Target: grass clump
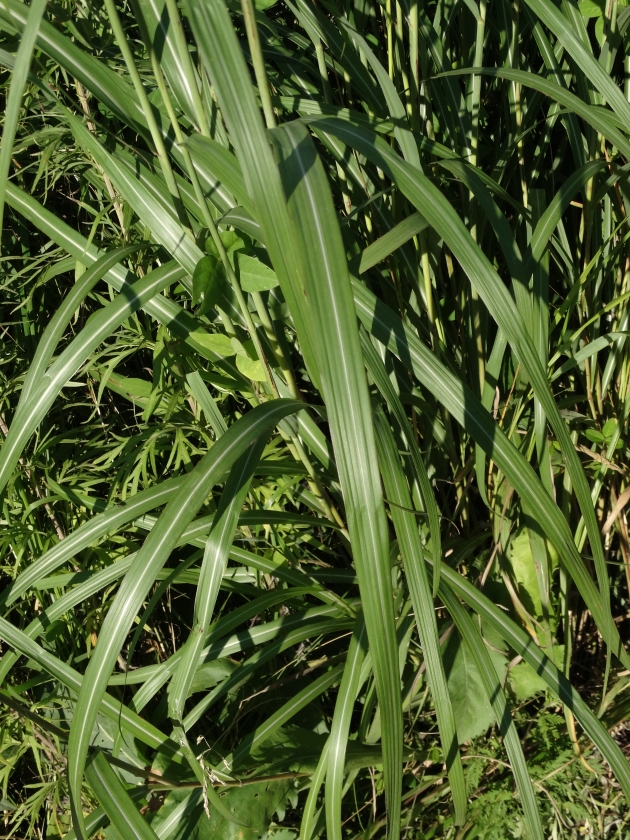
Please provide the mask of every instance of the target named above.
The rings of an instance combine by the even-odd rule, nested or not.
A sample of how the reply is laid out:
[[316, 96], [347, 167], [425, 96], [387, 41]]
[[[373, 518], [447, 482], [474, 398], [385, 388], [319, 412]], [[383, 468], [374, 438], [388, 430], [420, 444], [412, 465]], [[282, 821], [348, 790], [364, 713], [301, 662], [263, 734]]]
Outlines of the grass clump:
[[628, 242], [628, 8], [618, 2], [354, 2], [82, 2], [0, 1], [5, 110], [0, 160], [1, 276], [0, 492], [2, 500], [0, 630], [2, 802], [7, 836], [145, 838], [463, 838], [626, 837], [630, 772], [627, 758], [628, 474], [630, 252]]

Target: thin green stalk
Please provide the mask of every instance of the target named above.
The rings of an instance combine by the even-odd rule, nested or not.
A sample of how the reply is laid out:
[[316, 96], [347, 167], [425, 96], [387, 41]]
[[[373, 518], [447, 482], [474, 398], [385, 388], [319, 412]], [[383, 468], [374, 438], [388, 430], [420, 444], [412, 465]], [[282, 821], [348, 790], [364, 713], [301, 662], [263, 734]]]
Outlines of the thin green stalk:
[[262, 106], [267, 126], [270, 130], [278, 125], [273, 108], [265, 64], [255, 16], [255, 8], [252, 0], [242, 0], [242, 10], [246, 28], [248, 42]]
[[407, 98], [407, 108], [412, 130], [419, 131], [420, 127], [419, 92], [420, 88], [419, 65], [419, 19], [418, 0], [412, 0], [409, 11], [409, 49], [410, 79], [409, 90]]
[[188, 174], [193, 186], [198, 204], [218, 252], [229, 281], [236, 296], [242, 314], [259, 359], [263, 367], [272, 393], [279, 394], [266, 358], [246, 300], [237, 277], [236, 276], [205, 198], [176, 114], [172, 104], [168, 89], [157, 57], [139, 8], [136, 8], [136, 15], [161, 95], [166, 107], [170, 122], [175, 134], [177, 143], [182, 153]]

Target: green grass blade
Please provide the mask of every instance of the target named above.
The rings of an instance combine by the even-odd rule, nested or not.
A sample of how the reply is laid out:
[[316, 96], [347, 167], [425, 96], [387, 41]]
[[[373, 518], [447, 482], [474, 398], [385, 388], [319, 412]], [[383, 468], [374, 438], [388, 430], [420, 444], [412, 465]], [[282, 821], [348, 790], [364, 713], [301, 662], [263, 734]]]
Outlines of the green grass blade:
[[507, 438], [467, 385], [461, 382], [441, 363], [431, 353], [391, 310], [379, 301], [362, 284], [353, 283], [353, 291], [358, 315], [366, 328], [406, 364], [417, 377], [495, 462], [512, 483], [547, 536], [560, 553], [571, 576], [588, 606], [604, 638], [624, 663], [630, 661], [623, 647], [616, 628], [602, 602], [600, 594], [587, 571], [575, 544], [566, 520], [539, 481], [529, 463]]
[[0, 150], [0, 232], [3, 228], [6, 188], [9, 176], [15, 136], [18, 124], [20, 110], [23, 95], [39, 30], [41, 20], [46, 9], [47, 0], [33, 0], [29, 8], [24, 34], [20, 41], [7, 98]]
[[571, 175], [563, 184], [540, 217], [533, 232], [529, 250], [526, 261], [526, 278], [530, 277], [533, 270], [533, 266], [541, 260], [550, 239], [558, 224], [575, 195], [584, 188], [591, 179], [606, 166], [605, 161], [590, 161]]
[[274, 132], [295, 233], [300, 232], [307, 271], [305, 276], [307, 297], [319, 341], [317, 351], [325, 402], [347, 515], [354, 560], [358, 576], [383, 722], [383, 755], [390, 824], [389, 829], [395, 837], [399, 829], [399, 817], [402, 728], [399, 680], [396, 665], [396, 642], [386, 520], [378, 471], [368, 391], [344, 249], [327, 180], [310, 135], [301, 124], [293, 123]]
[[540, 813], [536, 802], [535, 793], [522, 749], [518, 733], [505, 697], [502, 685], [486, 648], [486, 644], [470, 616], [447, 587], [443, 587], [440, 593], [465, 643], [471, 652], [475, 661], [487, 695], [490, 701], [514, 773], [522, 804], [529, 837], [533, 840], [543, 840], [544, 834]]
[[68, 779], [73, 805], [73, 817], [77, 833], [83, 836], [83, 819], [80, 807], [80, 787], [89, 743], [98, 708], [114, 664], [133, 620], [150, 587], [185, 529], [214, 485], [256, 437], [268, 433], [279, 420], [301, 408], [301, 404], [294, 401], [277, 400], [259, 406], [244, 416], [221, 437], [183, 482], [175, 498], [167, 505], [156, 526], [147, 538], [125, 578], [101, 628], [98, 645], [90, 661], [79, 693], [69, 741]]
[[[91, 837], [100, 829], [106, 827], [109, 822], [109, 819], [102, 806], [92, 811], [86, 818], [86, 830]], [[146, 796], [146, 790], [142, 788], [138, 788], [126, 792], [132, 802], [143, 800]], [[64, 836], [64, 840], [76, 840], [76, 833], [72, 829]]]
[[328, 757], [326, 775], [325, 800], [327, 833], [329, 840], [340, 840], [342, 836], [341, 818], [342, 790], [347, 745], [353, 711], [357, 695], [361, 687], [360, 680], [362, 667], [367, 645], [367, 635], [363, 616], [359, 615], [352, 635], [336, 703], [328, 741]]
[[630, 158], [630, 143], [619, 129], [620, 122], [610, 111], [587, 104], [579, 97], [565, 88], [539, 74], [524, 71], [505, 68], [485, 68], [449, 71], [445, 76], [455, 76], [472, 73], [478, 73], [486, 76], [500, 78], [515, 82], [542, 93], [579, 116], [609, 140], [626, 158]]
[[382, 93], [373, 81], [367, 69], [363, 65], [356, 50], [350, 49], [347, 41], [327, 17], [314, 6], [302, 0], [298, 0], [294, 6], [290, 1], [286, 3], [294, 12], [297, 18], [313, 31], [326, 44], [341, 66], [347, 73], [353, 84], [372, 110], [381, 115], [386, 113], [386, 104]]
[[355, 273], [362, 274], [382, 261], [407, 242], [428, 227], [428, 223], [420, 213], [415, 213], [409, 216], [370, 245], [350, 265], [350, 270]]
[[[52, 622], [60, 618], [78, 604], [111, 583], [122, 577], [129, 568], [135, 554], [128, 557], [91, 576], [88, 580], [74, 587], [70, 591], [56, 600], [52, 605], [33, 620], [24, 630], [24, 634], [34, 640], [43, 634]], [[4, 681], [11, 669], [19, 659], [19, 653], [12, 651], [7, 651], [0, 660], [0, 685]]]
[[[185, 232], [174, 210], [165, 203], [161, 207], [154, 199], [140, 179], [134, 178], [132, 174], [117, 158], [104, 148], [89, 130], [77, 119], [68, 114], [67, 119], [78, 143], [93, 157], [134, 210], [152, 232], [156, 239], [186, 270], [191, 277], [203, 253]], [[165, 187], [163, 195], [165, 200], [169, 194]]]
[[256, 220], [260, 224], [266, 246], [296, 327], [307, 368], [317, 386], [319, 380], [308, 313], [304, 300], [302, 257], [295, 247], [280, 177], [254, 95], [249, 72], [227, 10], [223, 2], [203, 3], [198, 0], [190, 0], [191, 19], [202, 58], [207, 68], [241, 168]]
[[[181, 279], [184, 271], [170, 262], [130, 286], [111, 303], [92, 316], [90, 322], [63, 352], [46, 373], [41, 384], [34, 389], [28, 402], [24, 404], [17, 423], [13, 423], [0, 453], [0, 491], [4, 488], [27, 442], [64, 386], [85, 362], [96, 347], [133, 313], [164, 289]], [[109, 260], [119, 259], [116, 255]]]
[[107, 253], [97, 260], [80, 278], [57, 311], [55, 312], [41, 338], [24, 382], [15, 416], [19, 414], [21, 406], [25, 404], [34, 388], [44, 374], [54, 354], [56, 348], [65, 330], [80, 304], [96, 284], [112, 268], [128, 256], [143, 246], [138, 244], [119, 248]]
[[171, 683], [169, 694], [169, 715], [173, 721], [182, 722], [185, 702], [196, 670], [199, 655], [204, 645], [233, 540], [240, 513], [258, 462], [266, 443], [265, 437], [261, 436], [234, 464], [221, 496], [220, 502], [207, 539], [195, 599], [194, 624], [189, 637], [183, 647], [180, 665]]
[[219, 143], [209, 138], [198, 135], [194, 135], [187, 140], [186, 144], [196, 169], [201, 177], [210, 182], [216, 181], [222, 188], [228, 192], [232, 206], [241, 205], [248, 213], [253, 213], [253, 206], [246, 187], [241, 168], [235, 155]]
[[[126, 124], [134, 125], [147, 134], [145, 119], [132, 85], [96, 57], [77, 46], [72, 40], [61, 33], [49, 22], [42, 20], [37, 33], [36, 46], [66, 69], [73, 78], [77, 78], [114, 113], [120, 116]], [[21, 34], [25, 31], [28, 21], [28, 6], [17, 0], [0, 0], [0, 20]]]
[[630, 797], [630, 768], [627, 760], [620, 748], [564, 675], [535, 643], [532, 638], [486, 596], [452, 569], [446, 567], [443, 571], [443, 588], [450, 588], [455, 595], [461, 599], [493, 627], [510, 646], [529, 663], [557, 697], [571, 709], [589, 737], [609, 764], [626, 797]]
[[[222, 368], [246, 391], [252, 386], [242, 375], [232, 360], [220, 358], [203, 343], [203, 337], [207, 334], [203, 324], [190, 313], [175, 302], [162, 295], [156, 295], [141, 306], [149, 315], [168, 328], [173, 335], [184, 341], [203, 358], [212, 361]], [[23, 191], [9, 184], [7, 188], [7, 203], [23, 215], [27, 220], [66, 250], [80, 262], [88, 266], [102, 256], [101, 252], [85, 238]], [[122, 268], [116, 267], [107, 272], [106, 279], [116, 290], [121, 291], [128, 288], [134, 280], [134, 275]]]
[[[587, 481], [565, 422], [560, 413], [548, 384], [547, 374], [541, 363], [522, 316], [505, 286], [485, 255], [478, 247], [457, 214], [439, 190], [421, 173], [399, 158], [384, 141], [375, 135], [337, 120], [323, 120], [318, 122], [318, 129], [326, 125], [328, 130], [378, 163], [396, 182], [401, 190], [426, 217], [438, 233], [446, 241], [480, 295], [498, 326], [502, 329], [528, 376], [547, 418], [555, 433], [584, 518], [593, 556], [599, 588], [599, 598], [603, 608], [598, 611], [601, 618], [600, 630], [610, 639], [616, 636], [609, 610], [610, 597], [608, 575], [600, 536]], [[616, 644], [613, 649], [616, 656], [624, 657], [620, 645]]]
[[227, 425], [217, 406], [215, 401], [210, 394], [207, 387], [203, 381], [198, 371], [187, 375], [187, 384], [192, 395], [199, 404], [206, 417], [207, 422], [211, 425], [217, 439], [227, 430]]
[[111, 823], [115, 827], [122, 837], [132, 840], [157, 840], [156, 834], [142, 816], [120, 780], [108, 762], [103, 752], [99, 749], [95, 753], [86, 767], [86, 777], [96, 797]]
[[[242, 652], [250, 647], [263, 644], [282, 636], [278, 646], [272, 654], [306, 638], [310, 632], [337, 632], [341, 626], [338, 620], [322, 619], [311, 620], [314, 615], [302, 611], [296, 614], [295, 622], [300, 625], [297, 630], [287, 630], [285, 625], [272, 622], [260, 626], [259, 630], [246, 639], [241, 635], [228, 637], [228, 633], [240, 624], [257, 615], [265, 609], [273, 607], [291, 597], [292, 593], [284, 590], [255, 598], [246, 605], [236, 609], [216, 622], [212, 627], [207, 639], [208, 646], [202, 653], [197, 663], [198, 668], [213, 657], [220, 658]], [[138, 714], [175, 672], [182, 654], [178, 651], [158, 666], [149, 666], [137, 669], [124, 680], [121, 674], [110, 677], [108, 684], [142, 684], [132, 700], [132, 707]], [[198, 721], [205, 711], [223, 696], [229, 684], [237, 687], [242, 676], [236, 674], [224, 682], [225, 688], [207, 695], [193, 707], [182, 723], [186, 732]], [[252, 672], [265, 661], [266, 654], [259, 654], [256, 660], [249, 659], [247, 666]], [[299, 589], [295, 587], [296, 594], [305, 594], [313, 591], [306, 587]], [[343, 626], [350, 625], [349, 619]], [[218, 640], [224, 640], [218, 645]]]
[[[210, 692], [192, 708], [183, 721], [183, 730], [188, 731], [214, 705], [224, 698], [229, 691], [242, 685], [263, 665], [285, 650], [304, 641], [315, 633], [320, 634], [339, 633], [352, 628], [354, 621], [345, 617], [341, 618], [306, 621], [306, 616], [297, 614], [296, 628], [288, 631], [285, 625], [276, 625], [266, 628], [265, 633], [258, 636], [260, 642], [272, 640], [274, 644], [269, 644], [251, 656], [225, 681]], [[244, 649], [243, 638], [233, 640], [232, 648]], [[198, 664], [212, 657], [216, 658], [214, 653], [204, 653]], [[243, 755], [249, 751], [249, 746], [243, 743], [236, 750], [242, 750]], [[221, 646], [221, 656], [229, 649], [229, 645]], [[250, 639], [246, 643], [250, 647]]]
[[331, 669], [299, 692], [266, 720], [256, 728], [254, 732], [245, 738], [231, 756], [226, 757], [225, 764], [232, 769], [237, 768], [242, 761], [246, 759], [253, 750], [267, 739], [281, 726], [288, 722], [302, 709], [339, 681], [343, 675], [344, 664], [331, 668]]
[[410, 453], [412, 465], [427, 515], [432, 547], [432, 553], [434, 566], [433, 583], [433, 597], [437, 597], [442, 556], [442, 551], [439, 516], [439, 512], [428, 474], [412, 429], [399, 397], [378, 354], [368, 338], [362, 332], [361, 339], [363, 354], [367, 370], [378, 388], [399, 425]]
[[311, 840], [313, 833], [318, 822], [318, 816], [320, 812], [316, 810], [319, 792], [326, 777], [328, 766], [328, 758], [329, 740], [327, 739], [314, 772], [311, 778], [310, 788], [302, 814], [300, 829], [300, 840]]
[[359, 52], [363, 53], [379, 83], [386, 102], [389, 114], [394, 123], [394, 133], [405, 160], [417, 168], [421, 168], [420, 159], [416, 142], [408, 124], [408, 115], [393, 83], [387, 73], [370, 48], [367, 42], [342, 16], [338, 21]]
[[580, 40], [567, 19], [550, 0], [524, 0], [531, 10], [553, 33], [575, 62], [578, 68], [588, 77], [589, 81], [603, 96], [625, 125], [630, 124], [630, 105], [619, 88]]
[[164, 0], [137, 0], [138, 6], [147, 27], [148, 33], [154, 49], [159, 57], [161, 68], [168, 82], [177, 105], [191, 122], [201, 128], [198, 117], [199, 99], [199, 81], [196, 77], [189, 56], [182, 46], [177, 30], [181, 25], [181, 21], [171, 19], [170, 10]]
[[[83, 679], [77, 671], [51, 654], [4, 618], [0, 618], [0, 638], [24, 656], [40, 665], [43, 669], [75, 694], [79, 693]], [[101, 712], [139, 741], [152, 749], [163, 751], [172, 756], [176, 754], [178, 748], [159, 729], [141, 718], [120, 702], [105, 693], [102, 697], [100, 705], [93, 710], [95, 717]]]
[[26, 591], [32, 588], [46, 576], [74, 556], [84, 548], [96, 542], [107, 533], [116, 531], [127, 523], [168, 502], [175, 495], [181, 484], [182, 478], [170, 479], [137, 494], [124, 506], [115, 506], [93, 517], [49, 550], [20, 574], [0, 595], [0, 605], [9, 606]]
[[375, 426], [377, 446], [382, 477], [387, 497], [392, 503], [390, 509], [410, 591], [426, 665], [429, 686], [433, 696], [444, 757], [454, 801], [457, 823], [461, 825], [465, 823], [467, 804], [466, 785], [458, 745], [455, 720], [442, 660], [434, 606], [415, 515], [409, 511], [413, 509], [407, 482], [400, 463], [396, 444], [382, 409], [375, 410]]

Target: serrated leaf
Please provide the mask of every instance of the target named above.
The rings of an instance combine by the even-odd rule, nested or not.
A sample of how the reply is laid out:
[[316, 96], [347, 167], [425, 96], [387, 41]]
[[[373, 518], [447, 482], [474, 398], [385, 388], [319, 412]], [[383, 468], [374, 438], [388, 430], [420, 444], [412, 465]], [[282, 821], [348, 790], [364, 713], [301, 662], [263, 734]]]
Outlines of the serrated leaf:
[[[233, 787], [224, 792], [218, 786], [217, 791], [221, 793], [221, 801], [235, 817], [246, 815], [250, 826], [241, 826], [227, 820], [210, 805], [208, 817], [202, 807], [193, 813], [193, 817], [198, 816], [190, 826], [191, 836], [199, 840], [259, 840], [267, 832], [275, 812], [282, 804], [293, 787], [291, 779], [248, 784], [241, 787]], [[166, 814], [178, 804], [186, 801], [186, 796], [190, 792], [178, 792], [174, 791], [167, 796], [165, 802]]]

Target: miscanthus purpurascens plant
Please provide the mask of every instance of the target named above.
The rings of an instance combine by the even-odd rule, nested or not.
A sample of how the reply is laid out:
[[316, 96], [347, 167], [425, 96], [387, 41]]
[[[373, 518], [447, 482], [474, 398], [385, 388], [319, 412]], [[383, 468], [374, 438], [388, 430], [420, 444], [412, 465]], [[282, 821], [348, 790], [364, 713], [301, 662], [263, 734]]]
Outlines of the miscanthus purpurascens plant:
[[5, 824], [33, 836], [81, 837], [257, 837], [488, 836], [625, 836], [630, 766], [614, 736], [628, 713], [624, 699], [630, 657], [622, 644], [629, 598], [627, 504], [630, 282], [628, 41], [630, 13], [621, 3], [520, 2], [347, 3], [133, 0], [128, 4], [0, 0], [6, 104], [0, 159], [3, 309], [0, 477], [4, 582], [0, 617]]

